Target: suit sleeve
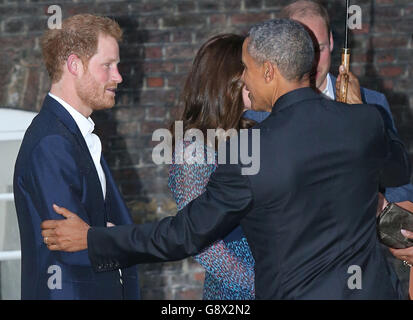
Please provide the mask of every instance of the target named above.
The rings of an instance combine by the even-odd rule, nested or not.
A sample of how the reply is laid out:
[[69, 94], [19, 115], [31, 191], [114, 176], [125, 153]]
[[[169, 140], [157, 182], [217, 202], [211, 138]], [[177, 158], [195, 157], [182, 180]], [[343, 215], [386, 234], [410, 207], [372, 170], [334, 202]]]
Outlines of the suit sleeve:
[[[90, 223], [89, 219], [84, 207], [81, 202], [81, 181], [79, 169], [76, 164], [73, 158], [74, 151], [71, 143], [61, 136], [56, 135], [44, 137], [34, 149], [31, 155], [31, 170], [28, 171], [28, 175], [26, 183], [28, 192], [36, 211], [42, 221], [52, 219], [58, 220], [64, 218], [53, 210], [52, 204], [56, 204], [77, 213], [85, 222]], [[90, 262], [86, 250], [75, 253], [55, 252], [57, 260], [70, 265], [75, 265], [90, 266]]]
[[140, 263], [148, 263], [179, 260], [196, 254], [215, 241], [222, 238], [238, 225], [243, 217], [247, 214], [253, 203], [253, 197], [248, 178], [242, 175], [240, 165], [220, 165], [210, 178], [205, 192], [191, 202], [174, 216], [167, 217], [157, 222], [128, 226], [121, 226], [109, 228], [93, 227], [88, 230], [88, 249], [90, 260], [95, 271], [110, 271], [120, 267], [126, 267]]
[[365, 98], [366, 103], [370, 104], [374, 104], [378, 105], [378, 110], [381, 114], [381, 115], [386, 127], [387, 128], [391, 130], [396, 134], [397, 134], [397, 130], [394, 121], [389, 104], [384, 94], [374, 91], [363, 88], [363, 91]]
[[411, 166], [407, 151], [403, 143], [398, 136], [394, 128], [388, 120], [389, 114], [380, 106], [376, 104], [376, 110], [378, 110], [383, 121], [384, 127], [384, 137], [385, 143], [383, 147], [387, 147], [387, 156], [380, 177], [380, 187], [382, 188], [402, 186], [410, 182]]
[[[412, 201], [413, 203], [413, 185], [410, 183], [404, 185], [396, 187], [390, 187], [386, 188], [385, 193], [385, 197], [389, 202], [393, 202]], [[398, 136], [398, 132], [393, 119], [389, 104], [384, 94], [380, 94], [377, 102], [376, 103], [383, 107], [387, 113], [384, 116], [385, 125], [392, 130]]]

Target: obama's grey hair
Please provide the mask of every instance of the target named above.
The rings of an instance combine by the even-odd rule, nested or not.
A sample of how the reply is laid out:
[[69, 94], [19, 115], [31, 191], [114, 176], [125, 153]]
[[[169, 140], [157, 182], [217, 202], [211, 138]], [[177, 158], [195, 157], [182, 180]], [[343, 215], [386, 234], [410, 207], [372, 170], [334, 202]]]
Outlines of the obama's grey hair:
[[309, 34], [303, 26], [298, 22], [288, 19], [275, 19], [254, 25], [250, 30], [248, 34], [249, 40], [247, 49], [252, 58], [258, 63], [262, 63], [268, 61], [276, 65], [283, 77], [290, 81], [298, 81], [310, 73], [313, 66], [314, 58], [314, 44]]

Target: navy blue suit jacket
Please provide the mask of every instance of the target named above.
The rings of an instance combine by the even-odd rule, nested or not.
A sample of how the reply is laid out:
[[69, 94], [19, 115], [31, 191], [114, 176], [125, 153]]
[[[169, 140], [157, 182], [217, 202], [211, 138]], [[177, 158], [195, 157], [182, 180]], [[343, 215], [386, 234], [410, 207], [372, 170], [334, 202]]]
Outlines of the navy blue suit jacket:
[[[383, 255], [376, 231], [376, 212], [378, 197], [377, 186], [392, 187], [407, 183], [410, 175], [410, 165], [404, 145], [385, 126], [381, 114], [374, 105], [355, 105], [351, 108], [344, 104], [325, 99], [310, 88], [301, 88], [288, 93], [277, 100], [270, 115], [253, 129], [260, 129], [260, 171], [255, 175], [242, 175], [242, 160], [235, 164], [220, 164], [211, 176], [204, 193], [191, 202], [174, 216], [151, 223], [110, 228], [93, 227], [88, 230], [88, 252], [95, 271], [109, 271], [114, 269], [109, 265], [128, 265], [181, 259], [193, 255], [223, 236], [241, 223], [255, 260], [255, 290], [257, 299], [397, 299], [403, 297], [396, 274]], [[359, 268], [359, 288], [352, 288], [354, 268]]]
[[139, 293], [137, 267], [122, 269], [122, 280], [118, 269], [102, 275], [93, 271], [88, 255], [87, 250], [74, 253], [55, 252], [48, 250], [41, 235], [40, 223], [49, 219], [63, 219], [52, 208], [53, 203], [63, 206], [76, 213], [90, 225], [104, 227], [108, 221], [118, 225], [132, 224], [132, 219], [116, 186], [105, 160], [101, 158], [102, 167], [106, 176], [107, 192], [104, 200], [97, 172], [83, 136], [70, 114], [54, 99], [47, 95], [40, 113], [35, 118], [25, 134], [16, 162], [14, 176], [14, 194], [20, 232], [22, 256], [21, 299], [139, 299]]
[[[397, 136], [397, 131], [392, 115], [389, 104], [384, 94], [376, 91], [361, 87], [360, 90], [363, 103], [370, 104], [375, 104], [380, 106], [379, 112], [381, 111], [384, 120], [387, 127], [390, 128]], [[386, 198], [389, 202], [396, 202], [409, 201], [413, 202], [413, 185], [410, 183], [402, 186], [397, 187], [393, 187], [386, 188], [384, 194]], [[258, 112], [251, 110], [249, 110], [244, 113], [244, 117], [260, 122], [264, 120], [271, 113], [267, 112]], [[335, 88], [337, 78], [330, 75], [331, 76], [332, 84], [333, 88]], [[335, 89], [334, 92], [335, 95]]]

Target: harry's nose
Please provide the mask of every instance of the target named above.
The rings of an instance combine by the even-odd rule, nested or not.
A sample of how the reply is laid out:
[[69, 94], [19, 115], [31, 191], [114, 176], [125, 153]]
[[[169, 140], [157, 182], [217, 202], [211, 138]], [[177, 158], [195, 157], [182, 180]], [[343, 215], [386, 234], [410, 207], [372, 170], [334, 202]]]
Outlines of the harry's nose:
[[121, 83], [123, 81], [122, 77], [119, 72], [118, 67], [116, 67], [116, 69], [114, 71], [112, 78], [116, 83]]

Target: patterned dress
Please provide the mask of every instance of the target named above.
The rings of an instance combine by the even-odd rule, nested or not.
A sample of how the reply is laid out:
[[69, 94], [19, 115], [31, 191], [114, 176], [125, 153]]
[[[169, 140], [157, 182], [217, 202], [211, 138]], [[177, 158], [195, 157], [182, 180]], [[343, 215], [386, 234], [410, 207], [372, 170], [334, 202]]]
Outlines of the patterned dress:
[[[254, 288], [254, 261], [248, 244], [240, 226], [238, 227], [225, 238], [217, 241], [193, 258], [205, 268], [205, 280], [204, 285], [203, 298], [207, 300], [248, 300], [255, 299]], [[205, 191], [210, 176], [215, 170], [217, 166], [215, 152], [205, 146], [201, 146], [204, 152], [193, 153], [195, 162], [192, 164], [176, 161], [174, 154], [173, 163], [170, 167], [168, 185], [172, 192], [177, 205], [178, 211]], [[212, 155], [213, 163], [208, 163], [207, 158], [208, 151]], [[185, 142], [183, 149], [187, 150], [191, 143]]]

